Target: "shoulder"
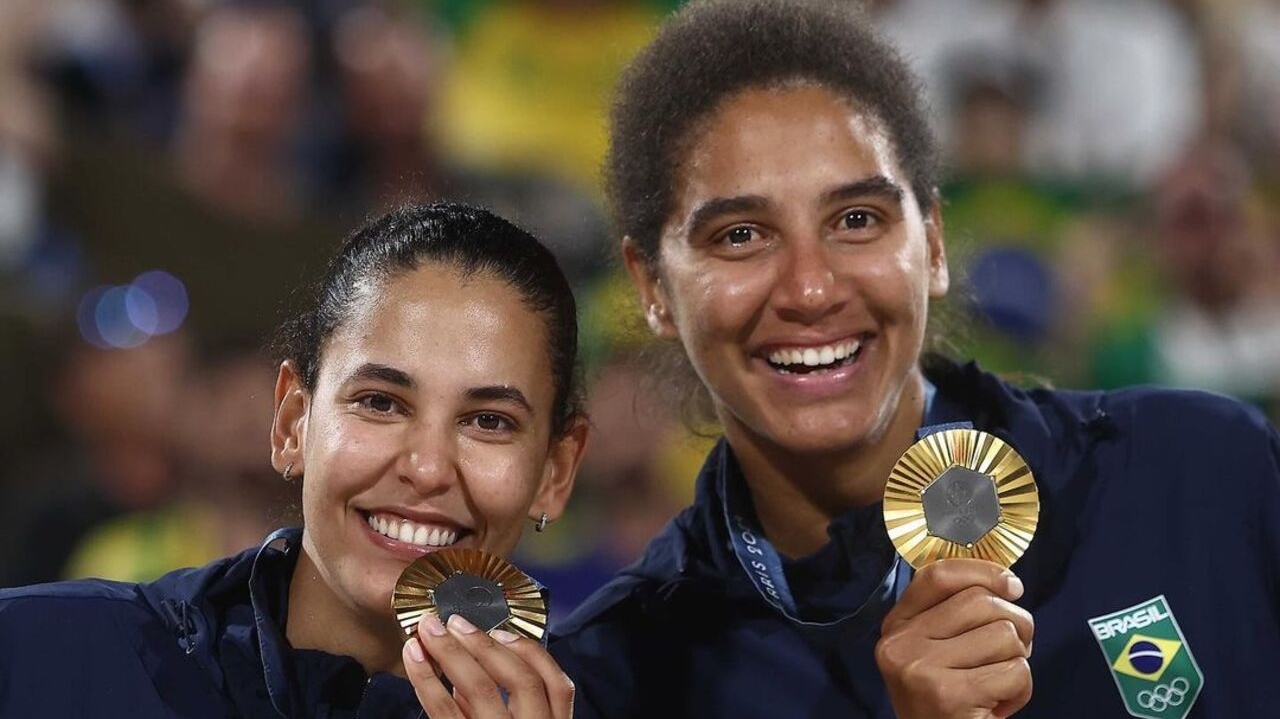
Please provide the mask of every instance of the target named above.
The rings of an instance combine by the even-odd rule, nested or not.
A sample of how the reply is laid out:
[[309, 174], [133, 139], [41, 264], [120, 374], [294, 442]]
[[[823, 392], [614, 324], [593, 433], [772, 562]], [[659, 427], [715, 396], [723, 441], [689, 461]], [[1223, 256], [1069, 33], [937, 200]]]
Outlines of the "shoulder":
[[1280, 484], [1280, 449], [1275, 428], [1258, 408], [1235, 399], [1210, 392], [1150, 387], [1135, 387], [1107, 392], [1053, 392], [1054, 401], [1077, 408], [1085, 446], [1096, 456], [1102, 468], [1122, 466], [1131, 479], [1145, 476], [1162, 484], [1191, 482], [1203, 485], [1206, 478], [1233, 475], [1238, 487]]
[[120, 582], [94, 578], [50, 583], [0, 590], [0, 634], [9, 637], [43, 637], [46, 642], [55, 637], [75, 638], [80, 646], [84, 646], [86, 630], [91, 638], [104, 638], [112, 627], [131, 634], [149, 623], [162, 630], [174, 623], [174, 618], [164, 615], [164, 606], [183, 602], [197, 606], [226, 583], [244, 584], [247, 579], [246, 571], [238, 571], [244, 563], [243, 557], [232, 557], [198, 568], [177, 570], [148, 583]]
[[942, 365], [935, 369], [937, 382], [959, 403], [964, 418], [977, 420], [978, 427], [1005, 428], [1014, 438], [1030, 444], [1047, 443], [1054, 447], [1043, 452], [1045, 459], [1059, 460], [1065, 453], [1073, 456], [1099, 442], [1110, 442], [1130, 450], [1143, 450], [1157, 444], [1165, 451], [1183, 455], [1209, 455], [1226, 448], [1266, 450], [1276, 434], [1267, 418], [1255, 407], [1226, 396], [1205, 391], [1139, 386], [1109, 391], [1085, 391], [1019, 387], [970, 365]]
[[145, 595], [143, 586], [99, 580], [77, 580], [0, 591], [0, 716], [131, 716], [140, 717], [221, 715], [217, 690], [201, 664], [181, 648], [179, 635]]
[[696, 549], [691, 541], [690, 530], [696, 523], [696, 507], [689, 507], [676, 516], [647, 546], [643, 555], [634, 563], [618, 572], [616, 576], [589, 597], [554, 629], [553, 634], [561, 638], [588, 632], [600, 627], [632, 622], [645, 597], [652, 595], [659, 587], [689, 574], [689, 568], [695, 561]]
[[1110, 415], [1114, 421], [1131, 424], [1139, 421], [1149, 428], [1159, 430], [1176, 430], [1203, 423], [1259, 429], [1268, 427], [1267, 419], [1255, 408], [1230, 397], [1205, 391], [1144, 386], [1137, 386], [1108, 391], [1094, 390], [1069, 390], [1019, 385], [984, 371], [972, 362], [960, 365], [944, 358], [930, 356], [925, 373], [968, 420], [974, 415], [991, 416], [990, 424], [1022, 423], [1040, 420], [1052, 425], [1056, 423], [1076, 424], [1096, 419], [1100, 415]]
[[679, 575], [687, 547], [681, 520], [688, 514], [688, 509], [666, 527], [648, 546], [640, 559], [624, 569], [587, 599], [573, 612], [553, 629], [550, 650], [563, 662], [579, 663], [585, 660], [590, 663], [613, 656], [618, 657], [624, 653], [623, 649], [642, 628], [645, 607], [649, 605], [647, 598], [657, 594], [661, 586]]
[[136, 584], [94, 579], [85, 579], [34, 585], [9, 589], [0, 589], [0, 633], [20, 632], [33, 626], [44, 625], [65, 626], [93, 620], [107, 614], [130, 613], [146, 610], [146, 604]]
[[1133, 387], [1104, 393], [1102, 399], [1108, 412], [1121, 421], [1127, 421], [1133, 429], [1159, 433], [1196, 432], [1209, 432], [1213, 434], [1237, 434], [1242, 431], [1253, 435], [1264, 436], [1272, 430], [1266, 417], [1255, 407], [1226, 396], [1204, 391], [1172, 389], [1152, 387]]
[[646, 706], [641, 686], [670, 686], [669, 672], [678, 672], [682, 652], [689, 649], [695, 630], [709, 630], [711, 616], [724, 613], [731, 582], [716, 569], [699, 534], [695, 507], [686, 510], [652, 541], [641, 559], [620, 573], [553, 629], [549, 650], [578, 687], [578, 702], [583, 716], [636, 716], [638, 706]]
[[90, 672], [131, 662], [136, 655], [134, 638], [162, 631], [162, 623], [141, 594], [137, 585], [89, 579], [45, 584], [0, 591], [0, 647], [0, 685], [22, 686], [31, 682], [46, 682], [49, 676], [66, 676], [78, 669]]
[[645, 557], [638, 562], [622, 570], [607, 583], [595, 592], [553, 629], [553, 642], [594, 634], [606, 628], [622, 629], [634, 623], [644, 597], [653, 594], [665, 581], [662, 577], [644, 574]]
[[[149, 583], [128, 583], [91, 578], [0, 590], [0, 716], [80, 715], [93, 705], [92, 714], [144, 716], [204, 716], [218, 713], [221, 706], [216, 650], [210, 643], [218, 603], [231, 594], [243, 593], [242, 558], [230, 558], [196, 569], [178, 570]], [[64, 691], [71, 681], [77, 692]]]

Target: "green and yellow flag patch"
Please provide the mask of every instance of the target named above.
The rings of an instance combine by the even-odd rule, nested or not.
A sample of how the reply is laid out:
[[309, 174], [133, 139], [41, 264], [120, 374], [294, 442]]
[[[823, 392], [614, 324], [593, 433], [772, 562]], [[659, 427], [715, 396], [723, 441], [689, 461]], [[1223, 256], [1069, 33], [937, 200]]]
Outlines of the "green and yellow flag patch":
[[1204, 684], [1203, 676], [1174, 617], [1165, 597], [1161, 595], [1126, 609], [1091, 619], [1087, 622], [1109, 665], [1126, 708], [1131, 715], [1147, 719], [1184, 719]]

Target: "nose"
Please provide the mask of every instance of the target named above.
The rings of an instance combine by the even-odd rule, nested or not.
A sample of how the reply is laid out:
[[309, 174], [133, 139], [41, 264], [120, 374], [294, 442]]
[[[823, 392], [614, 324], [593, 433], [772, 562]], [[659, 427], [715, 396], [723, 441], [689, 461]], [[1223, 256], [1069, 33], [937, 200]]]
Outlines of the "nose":
[[412, 486], [417, 493], [425, 497], [441, 494], [458, 482], [459, 475], [455, 442], [446, 433], [429, 431], [420, 426], [407, 432], [404, 446], [399, 454], [397, 471], [401, 481]]
[[830, 250], [820, 238], [814, 237], [788, 243], [776, 283], [774, 295], [774, 304], [781, 318], [792, 321], [811, 323], [839, 310], [847, 300], [847, 291], [839, 280]]

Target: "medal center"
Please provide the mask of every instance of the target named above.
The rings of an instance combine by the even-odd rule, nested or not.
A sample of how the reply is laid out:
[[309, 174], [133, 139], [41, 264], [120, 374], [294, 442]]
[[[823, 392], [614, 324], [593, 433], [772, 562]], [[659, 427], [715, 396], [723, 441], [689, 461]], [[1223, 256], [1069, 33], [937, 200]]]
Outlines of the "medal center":
[[509, 608], [503, 594], [502, 588], [492, 581], [485, 578], [461, 572], [447, 578], [434, 589], [434, 598], [442, 621], [447, 622], [449, 617], [456, 613], [460, 614], [474, 625], [484, 631], [488, 631], [500, 625], [509, 618]]
[[945, 471], [924, 490], [921, 496], [927, 528], [930, 534], [957, 544], [972, 545], [983, 537], [997, 525], [1001, 515], [995, 482], [992, 477], [961, 466], [953, 466]]

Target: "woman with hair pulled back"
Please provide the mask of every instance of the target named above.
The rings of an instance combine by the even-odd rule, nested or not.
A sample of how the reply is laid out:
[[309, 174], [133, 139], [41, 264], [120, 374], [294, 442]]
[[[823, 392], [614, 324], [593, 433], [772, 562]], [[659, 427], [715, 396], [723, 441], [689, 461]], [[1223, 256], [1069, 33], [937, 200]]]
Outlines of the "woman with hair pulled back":
[[560, 515], [569, 496], [588, 433], [576, 383], [577, 312], [569, 286], [550, 252], [529, 234], [484, 210], [446, 203], [397, 210], [353, 232], [331, 263], [309, 310], [282, 326], [270, 460], [286, 481], [301, 482], [304, 528], [278, 530], [258, 549], [141, 585], [85, 580], [0, 590], [0, 716], [261, 717], [497, 717], [570, 719], [574, 687], [540, 643], [500, 629], [485, 633], [456, 613], [444, 624], [427, 613], [408, 642], [392, 610], [392, 589], [411, 561], [442, 548], [475, 548], [504, 557], [530, 522], [540, 529]]
[[[912, 74], [851, 3], [833, 0], [695, 0], [673, 16], [623, 74], [613, 109], [606, 183], [625, 258], [651, 332], [682, 349], [724, 434], [701, 470], [694, 502], [653, 541], [645, 554], [556, 628], [550, 650], [577, 684], [578, 718], [651, 716], [952, 718], [1027, 717], [1225, 717], [1270, 715], [1280, 703], [1280, 684], [1266, 676], [1280, 661], [1280, 441], [1258, 411], [1205, 393], [1138, 389], [1115, 392], [1024, 391], [978, 369], [924, 351], [931, 304], [947, 294], [950, 282], [936, 179], [936, 151]], [[979, 559], [942, 559], [913, 571], [888, 538], [881, 504], [892, 469], [917, 437], [958, 422], [997, 436], [1021, 453], [1035, 475], [1040, 498], [1039, 527], [1024, 555], [1010, 569]]]

